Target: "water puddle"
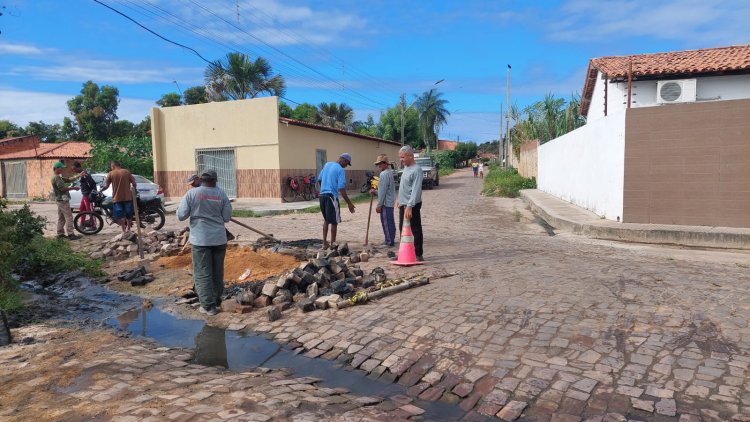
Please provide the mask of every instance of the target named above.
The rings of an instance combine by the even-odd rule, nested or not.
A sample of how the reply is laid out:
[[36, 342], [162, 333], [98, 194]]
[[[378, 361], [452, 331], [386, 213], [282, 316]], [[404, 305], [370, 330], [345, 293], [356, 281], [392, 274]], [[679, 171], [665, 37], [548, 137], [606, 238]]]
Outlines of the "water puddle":
[[[371, 379], [362, 373], [349, 370], [332, 361], [305, 357], [260, 335], [226, 330], [207, 325], [201, 320], [181, 319], [155, 307], [148, 309], [136, 308], [106, 322], [111, 326], [128, 331], [134, 335], [151, 338], [168, 347], [194, 348], [194, 363], [211, 366], [221, 366], [237, 372], [246, 371], [258, 367], [277, 369], [284, 368], [290, 370], [295, 377], [315, 377], [323, 380], [319, 384], [332, 388], [342, 387], [349, 389], [354, 395], [387, 397], [406, 393], [406, 388], [400, 385]], [[413, 403], [425, 410], [424, 418], [430, 420], [459, 420], [466, 414], [456, 405], [440, 402], [427, 402], [418, 400]]]

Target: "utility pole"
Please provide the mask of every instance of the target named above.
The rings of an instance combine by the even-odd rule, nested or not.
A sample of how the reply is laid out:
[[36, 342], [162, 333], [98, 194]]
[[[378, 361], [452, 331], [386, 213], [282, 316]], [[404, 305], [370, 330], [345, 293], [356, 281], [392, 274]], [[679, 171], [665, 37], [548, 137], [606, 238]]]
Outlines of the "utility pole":
[[505, 157], [506, 157], [505, 166], [507, 169], [509, 162], [508, 145], [510, 142], [510, 114], [509, 116], [510, 108], [510, 80], [511, 66], [509, 63], [507, 66], [507, 76], [506, 99], [506, 134]]
[[503, 134], [503, 105], [501, 100], [500, 126], [498, 142], [499, 145], [498, 156], [501, 161], [501, 167], [505, 161], [505, 154], [504, 156], [505, 150], [504, 146], [505, 140]]
[[401, 145], [403, 146], [405, 142], [404, 139], [404, 128], [405, 102], [405, 94], [402, 93], [401, 96]]

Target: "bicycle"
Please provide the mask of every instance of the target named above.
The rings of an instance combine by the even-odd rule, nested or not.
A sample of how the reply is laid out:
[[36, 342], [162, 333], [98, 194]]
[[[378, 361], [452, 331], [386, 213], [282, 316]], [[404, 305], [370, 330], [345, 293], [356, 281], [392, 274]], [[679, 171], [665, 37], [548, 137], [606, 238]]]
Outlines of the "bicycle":
[[293, 177], [291, 176], [287, 178], [282, 195], [282, 202], [291, 202], [299, 198], [303, 200], [309, 200], [305, 191], [305, 185], [304, 181], [302, 177]]
[[[118, 223], [113, 217], [113, 204], [110, 197], [106, 197], [101, 191], [95, 191], [90, 194], [93, 208], [93, 211], [79, 212], [74, 219], [73, 223], [76, 230], [85, 235], [92, 235], [98, 233], [103, 229], [105, 219], [109, 226]], [[166, 219], [160, 199], [156, 198], [150, 200], [144, 201], [137, 197], [140, 224], [142, 229], [158, 230], [164, 226]]]

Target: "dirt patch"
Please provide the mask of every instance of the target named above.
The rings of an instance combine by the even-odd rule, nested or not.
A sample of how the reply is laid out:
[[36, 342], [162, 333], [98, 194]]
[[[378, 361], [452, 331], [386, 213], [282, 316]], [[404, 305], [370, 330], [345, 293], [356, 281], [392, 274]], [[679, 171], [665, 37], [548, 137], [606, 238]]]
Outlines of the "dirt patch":
[[[255, 251], [246, 247], [237, 246], [228, 248], [225, 260], [225, 273], [226, 287], [249, 282], [265, 280], [270, 277], [277, 276], [292, 269], [297, 266], [298, 262], [294, 257], [262, 249]], [[183, 269], [190, 270], [192, 263], [191, 254], [186, 254], [160, 258], [154, 263], [170, 269]], [[251, 273], [246, 279], [239, 281], [239, 277], [249, 269]]]

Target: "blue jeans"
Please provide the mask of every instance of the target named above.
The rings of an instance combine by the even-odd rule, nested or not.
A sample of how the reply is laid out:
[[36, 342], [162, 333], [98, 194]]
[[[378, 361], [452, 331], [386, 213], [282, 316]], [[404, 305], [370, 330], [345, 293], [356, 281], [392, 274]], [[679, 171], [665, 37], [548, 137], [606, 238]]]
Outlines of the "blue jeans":
[[387, 207], [383, 206], [380, 215], [381, 224], [383, 229], [385, 240], [385, 244], [389, 246], [394, 246], [395, 242], [395, 236], [396, 230], [394, 216], [394, 207]]
[[195, 289], [202, 307], [207, 310], [220, 305], [221, 298], [224, 288], [224, 261], [227, 244], [213, 246], [192, 246], [193, 279], [195, 285]]

